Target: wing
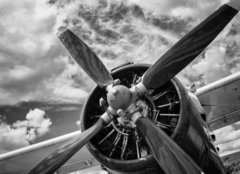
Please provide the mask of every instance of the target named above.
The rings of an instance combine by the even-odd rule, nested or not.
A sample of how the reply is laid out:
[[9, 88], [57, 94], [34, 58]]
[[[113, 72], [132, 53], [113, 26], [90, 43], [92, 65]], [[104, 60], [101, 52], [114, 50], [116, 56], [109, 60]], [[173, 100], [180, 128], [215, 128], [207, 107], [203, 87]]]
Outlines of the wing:
[[[79, 131], [68, 134], [52, 139], [39, 143], [32, 145], [16, 150], [0, 155], [0, 169], [1, 169], [0, 173], [8, 174], [23, 173], [28, 173], [30, 169], [32, 169], [37, 164], [51, 153], [56, 150], [59, 146], [63, 145], [67, 141], [75, 136], [81, 132], [79, 132]], [[99, 165], [99, 163], [93, 158], [85, 147], [84, 147], [77, 153], [59, 169], [59, 173], [68, 173], [88, 168], [88, 170], [101, 170], [100, 167], [93, 167]]]
[[229, 125], [238, 121], [240, 121], [240, 72], [234, 74], [217, 81], [198, 89], [195, 94], [197, 95], [201, 104], [205, 110], [207, 117], [207, 121], [210, 126], [213, 130]]

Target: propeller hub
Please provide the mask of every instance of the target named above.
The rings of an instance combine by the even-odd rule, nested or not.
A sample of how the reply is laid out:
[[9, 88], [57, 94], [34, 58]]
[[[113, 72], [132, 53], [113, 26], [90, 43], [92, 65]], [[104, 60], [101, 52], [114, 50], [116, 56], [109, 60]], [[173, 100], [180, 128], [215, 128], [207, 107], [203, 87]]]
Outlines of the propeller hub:
[[119, 85], [112, 87], [109, 91], [107, 95], [107, 100], [109, 104], [112, 108], [116, 110], [120, 109], [125, 110], [128, 108], [132, 101], [132, 94], [130, 90], [126, 87], [122, 85]]

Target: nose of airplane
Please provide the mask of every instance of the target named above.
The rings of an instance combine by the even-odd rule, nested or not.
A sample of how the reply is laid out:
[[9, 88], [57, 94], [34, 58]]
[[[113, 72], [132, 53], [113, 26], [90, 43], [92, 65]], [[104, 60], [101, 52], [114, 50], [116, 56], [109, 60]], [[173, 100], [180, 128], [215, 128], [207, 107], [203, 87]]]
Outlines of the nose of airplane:
[[110, 89], [110, 90], [107, 95], [107, 100], [109, 104], [112, 108], [116, 110], [121, 109], [125, 110], [128, 106], [129, 107], [131, 101], [131, 97], [132, 95], [130, 91], [127, 87], [121, 85], [117, 85]]

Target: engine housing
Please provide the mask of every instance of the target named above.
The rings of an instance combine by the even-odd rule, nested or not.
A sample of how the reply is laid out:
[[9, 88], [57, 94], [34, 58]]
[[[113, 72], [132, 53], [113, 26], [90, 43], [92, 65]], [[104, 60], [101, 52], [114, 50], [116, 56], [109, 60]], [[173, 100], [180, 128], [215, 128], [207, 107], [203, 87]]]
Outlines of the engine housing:
[[[123, 124], [126, 120], [114, 119], [111, 124], [107, 126], [95, 137], [86, 145], [91, 154], [106, 168], [113, 173], [158, 173], [162, 172], [161, 168], [158, 165], [150, 152], [148, 147], [135, 127], [130, 123]], [[144, 96], [139, 100], [137, 104], [140, 108], [143, 115], [149, 117], [173, 139], [178, 142], [182, 142], [187, 133], [189, 125], [188, 112], [187, 108], [188, 94], [184, 86], [180, 83], [178, 79], [174, 78], [160, 88], [153, 90], [148, 90]], [[106, 107], [108, 106], [106, 98], [106, 91], [96, 86], [92, 91], [82, 110], [82, 114], [80, 119], [81, 123], [81, 129], [84, 130], [92, 126], [98, 119], [101, 114], [105, 112]], [[136, 84], [141, 80], [140, 78], [149, 67], [147, 64], [130, 64], [116, 68], [112, 72], [113, 79], [120, 79], [122, 85], [124, 85], [130, 88], [132, 84]]]

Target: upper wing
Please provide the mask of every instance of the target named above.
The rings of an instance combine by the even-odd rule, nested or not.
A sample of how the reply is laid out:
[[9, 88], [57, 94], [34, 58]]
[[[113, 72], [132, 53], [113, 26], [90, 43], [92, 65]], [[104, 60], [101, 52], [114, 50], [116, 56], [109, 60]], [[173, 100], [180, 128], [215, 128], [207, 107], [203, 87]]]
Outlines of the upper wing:
[[[31, 169], [42, 160], [51, 153], [56, 150], [59, 146], [63, 145], [67, 141], [76, 135], [79, 134], [79, 131], [71, 133], [52, 139], [32, 145], [0, 155], [0, 174], [16, 174], [14, 173], [23, 174], [28, 173], [30, 169]], [[84, 147], [69, 160], [59, 169], [59, 173], [68, 173], [99, 165], [99, 163], [93, 158], [85, 147]]]
[[236, 122], [240, 120], [240, 72], [234, 74], [217, 81], [198, 89], [195, 94], [197, 95], [201, 104], [205, 110], [206, 112], [207, 117], [207, 121], [210, 126], [213, 130], [223, 127]]

